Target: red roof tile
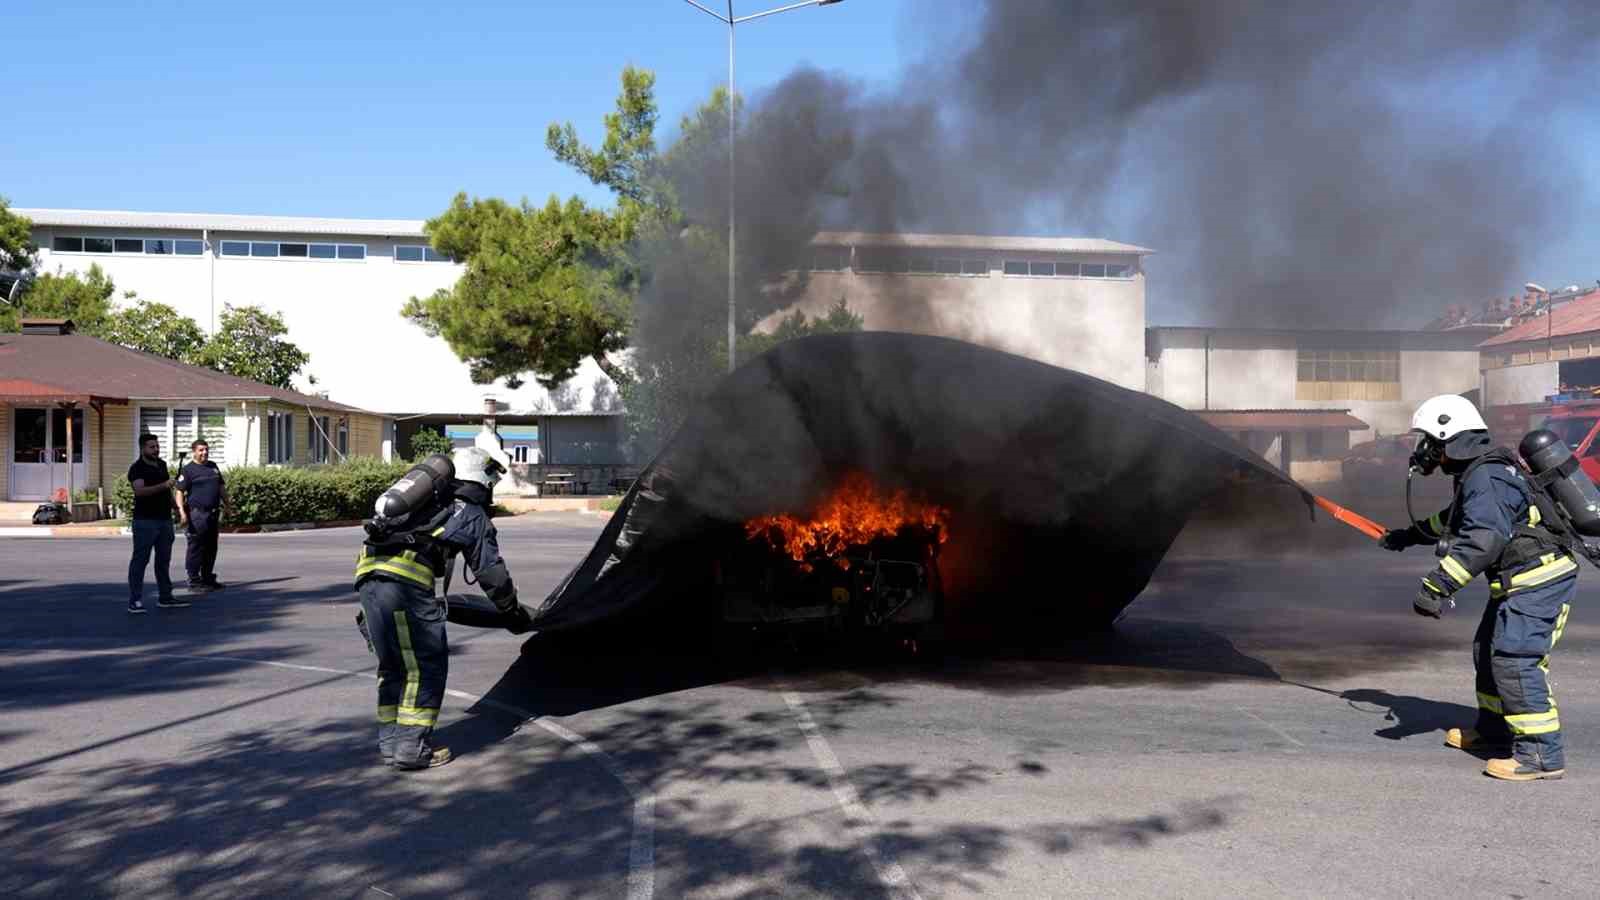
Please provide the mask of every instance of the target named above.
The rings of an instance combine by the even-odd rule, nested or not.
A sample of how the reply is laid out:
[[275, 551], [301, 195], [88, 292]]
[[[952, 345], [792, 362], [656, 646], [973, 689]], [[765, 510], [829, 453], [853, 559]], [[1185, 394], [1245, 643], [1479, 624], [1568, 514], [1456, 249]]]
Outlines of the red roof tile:
[[1479, 347], [1487, 347], [1544, 340], [1554, 337], [1562, 337], [1600, 331], [1600, 288], [1558, 306], [1550, 313], [1522, 323], [1482, 342]]
[[[43, 400], [48, 396], [79, 399], [90, 396], [112, 400], [143, 399], [198, 400], [207, 399], [271, 399], [333, 411], [366, 412], [357, 408], [130, 349], [81, 334], [28, 334], [0, 333], [0, 385], [15, 385], [19, 394]], [[40, 393], [44, 388], [56, 394]]]

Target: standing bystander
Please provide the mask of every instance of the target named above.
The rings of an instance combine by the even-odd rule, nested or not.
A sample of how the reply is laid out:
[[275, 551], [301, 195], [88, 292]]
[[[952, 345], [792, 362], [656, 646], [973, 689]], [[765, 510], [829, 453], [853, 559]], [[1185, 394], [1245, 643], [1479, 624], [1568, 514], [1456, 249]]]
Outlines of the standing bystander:
[[182, 466], [175, 484], [180, 522], [186, 529], [186, 567], [190, 592], [205, 592], [222, 589], [224, 585], [217, 580], [214, 571], [221, 515], [226, 499], [225, 482], [216, 464], [208, 460], [209, 446], [203, 439], [191, 443], [191, 461]]
[[141, 455], [130, 467], [128, 475], [135, 497], [132, 517], [133, 551], [128, 570], [129, 598], [128, 611], [131, 615], [147, 612], [142, 603], [143, 579], [152, 548], [155, 552], [155, 574], [159, 591], [158, 605], [164, 608], [187, 607], [189, 602], [174, 597], [169, 573], [171, 550], [175, 537], [172, 519], [174, 501], [167, 463], [159, 457], [160, 443], [154, 434], [140, 434]]

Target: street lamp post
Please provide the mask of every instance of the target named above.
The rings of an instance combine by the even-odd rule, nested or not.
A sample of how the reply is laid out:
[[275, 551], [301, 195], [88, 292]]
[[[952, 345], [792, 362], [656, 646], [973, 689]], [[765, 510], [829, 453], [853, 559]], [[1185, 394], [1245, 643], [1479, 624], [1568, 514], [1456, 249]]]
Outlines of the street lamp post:
[[735, 135], [736, 130], [734, 100], [735, 84], [735, 25], [805, 7], [833, 5], [843, 0], [806, 0], [740, 17], [734, 15], [733, 0], [727, 0], [727, 15], [713, 11], [696, 0], [684, 1], [728, 26], [729, 45], [727, 94], [729, 139], [728, 158], [729, 167], [728, 180], [728, 365], [730, 373], [736, 367], [735, 234]]

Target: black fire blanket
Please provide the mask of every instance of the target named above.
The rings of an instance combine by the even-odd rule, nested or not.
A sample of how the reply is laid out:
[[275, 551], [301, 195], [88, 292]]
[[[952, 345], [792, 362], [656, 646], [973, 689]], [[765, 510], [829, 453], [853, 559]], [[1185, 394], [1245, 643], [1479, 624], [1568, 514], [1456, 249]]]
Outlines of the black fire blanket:
[[950, 510], [948, 538], [938, 559], [943, 589], [954, 618], [1002, 620], [1032, 628], [1043, 619], [1073, 630], [1107, 624], [1138, 596], [1192, 511], [1225, 486], [1240, 479], [1281, 483], [1311, 501], [1305, 490], [1223, 432], [1168, 402], [1082, 374], [964, 342], [936, 337], [872, 332], [802, 338], [784, 343], [728, 375], [641, 473], [587, 556], [534, 611], [536, 627], [545, 632], [601, 623], [714, 621], [716, 561], [747, 539], [741, 523], [763, 515], [812, 511], [847, 474], [864, 473], [885, 491], [900, 490]]

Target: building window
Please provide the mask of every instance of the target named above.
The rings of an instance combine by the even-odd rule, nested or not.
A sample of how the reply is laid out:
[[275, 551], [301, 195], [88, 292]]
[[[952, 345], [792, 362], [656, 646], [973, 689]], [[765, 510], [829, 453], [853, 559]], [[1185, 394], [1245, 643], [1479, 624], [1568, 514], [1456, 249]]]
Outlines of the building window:
[[1304, 401], [1333, 400], [1400, 401], [1399, 352], [1378, 350], [1344, 351], [1338, 350], [1302, 349], [1297, 352], [1297, 376], [1296, 399]]
[[1116, 264], [1108, 263], [1105, 267], [1106, 273], [1104, 277], [1118, 279], [1129, 279], [1133, 277], [1133, 265], [1117, 263]]
[[1059, 262], [1055, 264], [1055, 275], [1058, 277], [1077, 277], [1081, 276], [1081, 264], [1074, 262]]
[[829, 246], [811, 248], [810, 271], [841, 271], [849, 268], [850, 254], [849, 249], [845, 247]]
[[268, 444], [268, 464], [286, 464], [293, 461], [293, 417], [291, 413], [269, 411], [267, 418]]
[[349, 454], [349, 421], [348, 417], [341, 417], [337, 424], [337, 449], [341, 459], [347, 458]]
[[327, 463], [329, 459], [329, 453], [331, 436], [330, 429], [330, 418], [326, 416], [309, 417], [308, 440], [308, 457], [311, 463]]
[[[920, 251], [913, 253], [879, 249], [857, 249], [852, 267], [857, 273], [915, 274], [952, 276], [975, 275], [988, 275], [989, 260], [974, 257], [970, 258], [957, 255], [957, 251]], [[845, 259], [841, 261], [841, 269], [849, 262], [847, 250]]]
[[1003, 264], [1003, 270], [1004, 274], [1013, 276], [1029, 274], [1029, 263], [1022, 261], [1006, 260]]
[[518, 444], [513, 446], [512, 451], [512, 462], [525, 465], [528, 461], [528, 455], [529, 447], [525, 444]]
[[119, 239], [113, 239], [114, 252], [119, 253], [142, 253], [144, 249], [144, 242], [139, 239]]
[[419, 245], [396, 245], [394, 257], [397, 262], [454, 262], [453, 258], [434, 250], [431, 246]]
[[205, 247], [204, 240], [186, 239], [179, 239], [172, 242], [174, 247], [175, 255], [181, 255], [196, 256], [203, 255]]
[[142, 242], [144, 253], [154, 255], [171, 255], [173, 252], [173, 241], [161, 239], [147, 239]]
[[67, 252], [74, 253], [83, 252], [83, 239], [80, 237], [54, 237], [52, 244], [52, 250], [55, 252]]
[[126, 255], [202, 255], [204, 243], [198, 240], [181, 240], [169, 238], [108, 238], [73, 236], [57, 236], [52, 239], [51, 251], [62, 253], [112, 253]]
[[83, 237], [84, 252], [89, 253], [110, 253], [114, 252], [114, 243], [112, 239], [108, 238], [101, 238]]
[[962, 274], [969, 275], [978, 275], [987, 276], [989, 269], [988, 260], [982, 259], [963, 258], [962, 263]]
[[1089, 278], [1102, 278], [1106, 277], [1106, 264], [1101, 264], [1083, 263], [1080, 266], [1079, 276]]
[[[225, 240], [220, 242], [220, 255], [225, 256], [265, 258], [365, 260], [367, 248], [365, 244], [347, 244]], [[200, 253], [203, 245], [198, 241], [193, 241], [193, 253]], [[184, 254], [183, 241], [179, 241], [177, 253]]]
[[1028, 274], [1035, 276], [1048, 276], [1052, 277], [1056, 274], [1054, 262], [1045, 262], [1033, 261], [1028, 264]]

